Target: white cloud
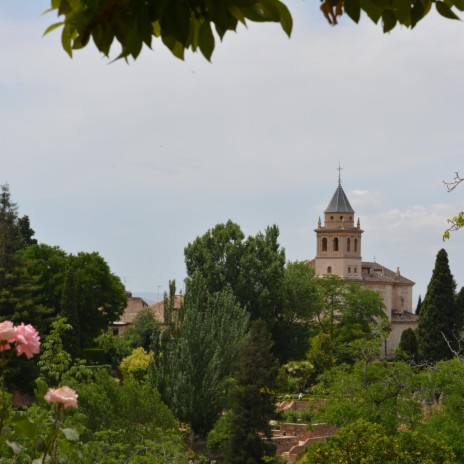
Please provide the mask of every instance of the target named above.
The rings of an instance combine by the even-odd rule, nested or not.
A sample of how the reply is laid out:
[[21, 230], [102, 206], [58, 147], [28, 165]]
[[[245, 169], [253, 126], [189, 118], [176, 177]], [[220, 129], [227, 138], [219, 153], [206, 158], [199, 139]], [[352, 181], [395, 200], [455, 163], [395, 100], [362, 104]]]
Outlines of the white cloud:
[[439, 204], [433, 204], [428, 206], [418, 205], [403, 210], [396, 208], [387, 211], [383, 213], [366, 218], [365, 221], [373, 230], [379, 231], [381, 230], [391, 234], [411, 235], [412, 236], [424, 230], [427, 230], [436, 232], [442, 230], [446, 227], [446, 219], [454, 214], [455, 210], [451, 205]]
[[374, 208], [379, 208], [385, 201], [385, 195], [381, 192], [377, 191], [359, 190], [352, 190], [347, 194], [351, 204], [355, 210], [364, 210], [362, 211], [371, 210]]

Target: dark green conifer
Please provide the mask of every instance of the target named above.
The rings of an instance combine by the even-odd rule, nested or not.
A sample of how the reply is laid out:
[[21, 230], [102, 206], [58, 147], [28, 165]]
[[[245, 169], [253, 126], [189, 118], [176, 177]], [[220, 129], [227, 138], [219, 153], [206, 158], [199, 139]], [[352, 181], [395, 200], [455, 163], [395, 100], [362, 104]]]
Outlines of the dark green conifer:
[[23, 322], [35, 325], [37, 329], [42, 330], [44, 326], [44, 316], [47, 312], [46, 309], [36, 304], [37, 299], [36, 295], [39, 288], [36, 279], [28, 273], [27, 260], [21, 255], [20, 251], [25, 245], [25, 240], [22, 234], [16, 203], [12, 202], [9, 187], [6, 183], [0, 187], [0, 320], [10, 320], [16, 323]]
[[271, 441], [271, 431], [269, 421], [275, 416], [275, 404], [274, 389], [278, 370], [277, 363], [271, 352], [272, 344], [272, 338], [263, 321], [257, 320], [252, 323], [247, 339], [241, 350], [241, 359], [236, 376], [237, 385], [232, 398], [233, 403], [231, 417], [230, 441], [227, 448], [226, 459], [226, 464], [260, 464], [266, 462], [266, 457], [275, 456], [275, 447]]
[[418, 357], [418, 346], [416, 334], [412, 328], [408, 328], [402, 332], [400, 341], [399, 346], [399, 358], [412, 361], [416, 361]]
[[456, 332], [460, 335], [464, 330], [464, 287], [462, 287], [460, 291], [457, 293], [456, 298]]
[[421, 294], [420, 296], [419, 294], [419, 296], [415, 312], [416, 315], [419, 315], [420, 313], [421, 308], [422, 304]]
[[452, 343], [455, 339], [455, 331], [458, 323], [456, 315], [455, 294], [455, 289], [456, 285], [450, 270], [446, 251], [442, 249], [438, 252], [432, 276], [427, 288], [427, 292], [421, 307], [420, 312], [419, 324], [417, 330], [419, 355], [422, 360], [430, 362], [435, 362], [452, 358], [452, 352], [449, 347], [447, 341]]
[[34, 245], [38, 243], [36, 239], [34, 238], [35, 232], [31, 227], [29, 217], [26, 215], [18, 218], [18, 225], [22, 239], [23, 243], [23, 247], [26, 247], [30, 245]]

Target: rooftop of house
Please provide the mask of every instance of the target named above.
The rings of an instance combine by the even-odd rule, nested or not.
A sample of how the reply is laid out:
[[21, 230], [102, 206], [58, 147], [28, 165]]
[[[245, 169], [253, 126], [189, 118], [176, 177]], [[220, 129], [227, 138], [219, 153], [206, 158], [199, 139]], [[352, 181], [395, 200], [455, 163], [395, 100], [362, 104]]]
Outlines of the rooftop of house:
[[126, 325], [132, 323], [134, 319], [141, 310], [149, 307], [148, 303], [140, 297], [133, 297], [131, 293], [127, 291], [127, 304], [125, 309], [119, 321], [116, 322], [116, 325]]
[[[156, 318], [159, 322], [163, 324], [165, 322], [164, 319], [164, 301], [160, 301], [150, 306], [151, 311], [154, 313]], [[178, 310], [181, 306], [183, 301], [183, 295], [175, 295], [174, 298], [174, 310]]]

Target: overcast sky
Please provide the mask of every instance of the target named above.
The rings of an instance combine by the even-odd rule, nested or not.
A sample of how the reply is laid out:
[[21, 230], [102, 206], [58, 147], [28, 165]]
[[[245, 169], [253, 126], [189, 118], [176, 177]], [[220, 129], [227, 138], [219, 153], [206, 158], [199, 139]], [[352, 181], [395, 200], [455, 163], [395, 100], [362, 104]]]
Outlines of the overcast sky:
[[342, 167], [342, 185], [364, 228], [362, 259], [381, 263], [415, 281], [414, 300], [425, 292], [439, 248], [445, 247], [459, 288], [464, 285], [464, 232], [457, 233], [445, 244], [441, 238], [448, 218], [464, 208], [464, 185], [448, 194], [442, 181], [464, 172], [463, 143], [464, 89], [464, 24], [444, 19], [433, 12], [414, 30], [399, 29], [385, 35], [364, 17], [358, 26], [345, 17], [335, 29], [326, 24], [315, 1], [287, 1], [294, 18], [294, 30], [290, 41], [277, 25], [249, 24], [217, 45], [211, 65], [199, 55], [188, 53], [184, 63], [171, 56], [161, 43], [154, 43], [154, 52], [146, 49], [135, 63], [109, 62], [91, 46], [69, 58], [61, 48], [59, 31], [41, 38], [45, 28], [56, 20], [53, 14], [40, 15], [50, 5], [44, 0], [0, 0], [0, 183], [8, 182], [21, 214], [28, 214], [38, 241], [61, 247], [68, 252], [98, 251], [133, 292], [166, 290], [169, 279], [175, 278], [181, 288], [185, 272], [183, 248], [216, 224], [232, 219], [248, 234], [254, 234], [271, 224], [278, 224], [288, 261], [314, 258], [316, 247], [314, 229], [337, 186], [339, 161]]

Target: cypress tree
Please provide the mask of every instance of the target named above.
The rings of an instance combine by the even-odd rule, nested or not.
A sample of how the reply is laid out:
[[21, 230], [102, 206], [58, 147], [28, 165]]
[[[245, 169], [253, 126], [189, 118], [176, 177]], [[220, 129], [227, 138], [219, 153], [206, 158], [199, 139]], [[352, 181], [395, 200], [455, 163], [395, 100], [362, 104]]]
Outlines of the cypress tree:
[[406, 358], [406, 360], [417, 361], [418, 347], [416, 333], [412, 328], [408, 328], [402, 332], [400, 341], [399, 346], [400, 358]]
[[436, 261], [432, 276], [427, 288], [427, 292], [421, 307], [420, 313], [419, 323], [417, 331], [419, 355], [424, 361], [435, 362], [452, 358], [452, 353], [446, 341], [447, 340], [451, 343], [455, 340], [454, 335], [458, 323], [456, 315], [455, 294], [455, 289], [456, 285], [450, 270], [446, 251], [442, 248], [437, 255]]
[[271, 352], [272, 346], [272, 338], [263, 321], [257, 319], [251, 325], [247, 339], [241, 350], [241, 360], [236, 375], [237, 386], [232, 396], [232, 407], [230, 431], [230, 439], [227, 449], [225, 463], [230, 464], [259, 464], [270, 461], [265, 458], [275, 456], [275, 447], [271, 441], [271, 430], [269, 422], [275, 415], [275, 397], [273, 391], [275, 385], [278, 369], [276, 360]]
[[422, 307], [422, 302], [421, 295], [419, 295], [419, 296], [415, 312], [416, 315], [420, 315], [421, 305]]

